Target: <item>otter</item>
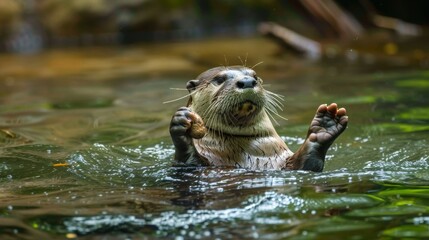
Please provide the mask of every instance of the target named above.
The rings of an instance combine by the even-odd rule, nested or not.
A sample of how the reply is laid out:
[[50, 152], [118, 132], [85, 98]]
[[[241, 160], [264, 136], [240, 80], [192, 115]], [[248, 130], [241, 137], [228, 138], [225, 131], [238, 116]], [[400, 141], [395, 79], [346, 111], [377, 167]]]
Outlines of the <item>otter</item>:
[[175, 149], [175, 161], [180, 164], [199, 166], [230, 166], [255, 170], [304, 170], [320, 172], [324, 169], [325, 156], [329, 148], [334, 141], [347, 127], [348, 119], [345, 108], [338, 108], [337, 103], [323, 104], [318, 107], [316, 114], [309, 127], [305, 141], [295, 153], [290, 150], [275, 130], [270, 118], [273, 114], [278, 116], [277, 109], [281, 108], [281, 96], [264, 89], [262, 80], [253, 69], [241, 66], [230, 66], [213, 68], [202, 73], [194, 80], [190, 80], [186, 87], [190, 93], [187, 106], [179, 108], [173, 116], [170, 125], [170, 133]]

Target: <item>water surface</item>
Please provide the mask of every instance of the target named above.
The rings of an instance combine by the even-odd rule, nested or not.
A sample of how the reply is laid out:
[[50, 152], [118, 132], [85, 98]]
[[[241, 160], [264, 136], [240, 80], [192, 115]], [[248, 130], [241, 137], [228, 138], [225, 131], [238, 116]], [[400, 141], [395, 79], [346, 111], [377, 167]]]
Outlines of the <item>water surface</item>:
[[[98, 239], [168, 238], [175, 239], [378, 239], [429, 239], [429, 110], [428, 106], [429, 70], [419, 66], [398, 67], [390, 63], [349, 61], [342, 58], [317, 62], [274, 54], [280, 49], [269, 41], [254, 39], [245, 41], [207, 42], [203, 43], [138, 46], [126, 49], [96, 49], [53, 51], [29, 57], [2, 56], [0, 99], [0, 235], [2, 239], [46, 239], [67, 238]], [[246, 57], [250, 66], [264, 60], [256, 69], [270, 90], [285, 96], [285, 108], [281, 115], [289, 120], [278, 119], [277, 130], [292, 150], [296, 150], [302, 142], [309, 124], [319, 104], [335, 102], [347, 108], [350, 120], [349, 128], [329, 150], [324, 173], [268, 171], [222, 168], [172, 168], [173, 147], [168, 134], [169, 120], [176, 109], [186, 103], [185, 99], [167, 105], [162, 102], [184, 96], [186, 91], [176, 91], [169, 88], [184, 88], [186, 82], [208, 68], [220, 65], [241, 63], [236, 56]], [[219, 52], [228, 52], [227, 60]], [[212, 50], [214, 45], [222, 49]]]

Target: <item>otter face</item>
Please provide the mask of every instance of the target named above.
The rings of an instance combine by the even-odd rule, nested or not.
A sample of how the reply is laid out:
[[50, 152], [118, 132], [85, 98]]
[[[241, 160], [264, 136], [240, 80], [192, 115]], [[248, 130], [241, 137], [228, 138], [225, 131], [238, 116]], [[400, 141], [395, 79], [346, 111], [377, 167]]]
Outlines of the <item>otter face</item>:
[[192, 95], [188, 105], [198, 114], [201, 116], [208, 128], [224, 132], [235, 133], [237, 129], [249, 128], [255, 130], [257, 125], [267, 121], [272, 125], [266, 114], [265, 109], [267, 102], [267, 95], [262, 86], [262, 80], [256, 74], [254, 70], [244, 67], [218, 67], [207, 71], [198, 76], [197, 80], [192, 80], [188, 82], [187, 87]]

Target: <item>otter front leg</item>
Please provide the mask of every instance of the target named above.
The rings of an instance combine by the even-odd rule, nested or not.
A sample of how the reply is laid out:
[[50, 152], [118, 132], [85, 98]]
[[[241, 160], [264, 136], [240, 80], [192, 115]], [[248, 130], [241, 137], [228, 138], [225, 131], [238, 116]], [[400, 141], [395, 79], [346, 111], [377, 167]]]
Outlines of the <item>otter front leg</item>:
[[309, 128], [306, 140], [296, 153], [287, 160], [286, 167], [287, 169], [304, 170], [308, 170], [318, 172], [322, 171], [324, 166], [325, 157], [328, 149], [334, 141], [346, 128], [348, 121], [348, 116], [346, 116], [346, 110], [343, 108], [338, 109], [337, 104], [333, 103], [328, 106], [325, 104], [321, 105], [317, 110], [316, 114]]
[[184, 163], [190, 165], [209, 165], [208, 160], [201, 156], [197, 151], [193, 142], [193, 138], [198, 139], [203, 137], [206, 133], [206, 129], [202, 120], [200, 116], [192, 111], [186, 107], [180, 107], [177, 111], [172, 118], [170, 125], [170, 134], [174, 144], [175, 148], [175, 159], [177, 162]]

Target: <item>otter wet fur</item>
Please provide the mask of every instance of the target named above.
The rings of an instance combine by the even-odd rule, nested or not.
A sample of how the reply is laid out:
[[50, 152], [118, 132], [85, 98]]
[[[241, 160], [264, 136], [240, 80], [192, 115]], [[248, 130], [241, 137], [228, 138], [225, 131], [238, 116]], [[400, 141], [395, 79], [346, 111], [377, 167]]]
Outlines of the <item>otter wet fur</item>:
[[175, 161], [186, 165], [201, 166], [231, 166], [256, 170], [306, 170], [318, 172], [323, 170], [326, 154], [330, 146], [334, 141], [347, 127], [348, 117], [344, 108], [338, 109], [337, 104], [323, 104], [318, 107], [316, 114], [309, 127], [305, 141], [295, 153], [291, 151], [277, 133], [270, 119], [273, 115], [277, 115], [282, 106], [282, 96], [263, 89], [263, 82], [252, 69], [240, 66], [232, 66], [230, 67], [217, 67], [206, 71], [198, 76], [196, 80], [190, 80], [187, 84], [190, 98], [186, 107], [179, 108], [172, 118], [170, 126], [170, 134], [175, 147]]

